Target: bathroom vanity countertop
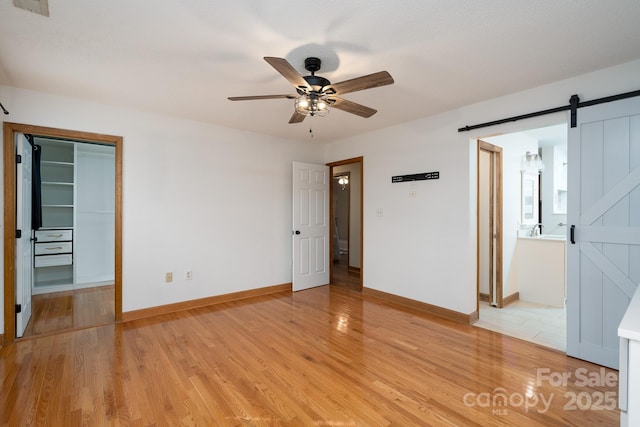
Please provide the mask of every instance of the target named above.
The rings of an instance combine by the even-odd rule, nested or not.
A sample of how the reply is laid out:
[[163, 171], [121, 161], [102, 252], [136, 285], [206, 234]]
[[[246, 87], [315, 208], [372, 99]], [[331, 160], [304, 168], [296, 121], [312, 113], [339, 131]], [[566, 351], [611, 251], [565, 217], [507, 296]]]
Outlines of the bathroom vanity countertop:
[[518, 239], [527, 240], [540, 241], [561, 242], [566, 242], [566, 236], [562, 235], [541, 235], [539, 236], [519, 236]]

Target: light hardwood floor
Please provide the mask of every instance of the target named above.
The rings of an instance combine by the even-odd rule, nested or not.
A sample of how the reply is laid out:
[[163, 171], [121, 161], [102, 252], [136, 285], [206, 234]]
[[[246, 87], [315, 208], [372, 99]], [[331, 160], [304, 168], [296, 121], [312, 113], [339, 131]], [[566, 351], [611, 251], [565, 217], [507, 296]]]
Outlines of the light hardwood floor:
[[32, 298], [32, 314], [24, 333], [24, 338], [107, 324], [115, 322], [114, 299], [114, 285], [35, 295]]
[[[296, 293], [285, 292], [119, 324], [98, 327], [16, 342], [0, 349], [0, 425], [150, 425], [261, 426], [282, 425], [305, 426], [394, 426], [433, 425], [488, 426], [618, 425], [618, 409], [602, 410], [583, 406], [587, 400], [594, 403], [605, 392], [617, 394], [617, 387], [576, 385], [575, 374], [579, 368], [599, 376], [601, 368], [528, 342], [472, 326], [457, 324], [408, 309], [400, 310], [343, 287], [326, 286]], [[572, 374], [566, 385], [550, 383], [545, 374]], [[579, 409], [571, 398], [583, 394]]]

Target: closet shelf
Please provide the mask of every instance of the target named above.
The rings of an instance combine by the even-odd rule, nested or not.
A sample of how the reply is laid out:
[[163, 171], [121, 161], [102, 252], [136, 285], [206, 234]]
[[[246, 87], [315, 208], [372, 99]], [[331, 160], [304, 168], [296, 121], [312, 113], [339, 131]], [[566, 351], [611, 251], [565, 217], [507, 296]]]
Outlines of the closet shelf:
[[41, 160], [41, 165], [53, 165], [66, 166], [73, 167], [75, 163], [71, 162], [53, 161], [51, 161]]
[[41, 184], [44, 185], [53, 185], [68, 186], [72, 186], [75, 184], [72, 182], [68, 182], [50, 181], [42, 181]]

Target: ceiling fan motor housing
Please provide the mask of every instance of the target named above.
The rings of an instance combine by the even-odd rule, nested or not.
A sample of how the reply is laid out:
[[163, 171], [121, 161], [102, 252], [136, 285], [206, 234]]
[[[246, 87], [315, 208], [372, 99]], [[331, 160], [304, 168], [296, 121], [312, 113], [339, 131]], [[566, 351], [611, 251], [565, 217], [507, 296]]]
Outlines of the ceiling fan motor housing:
[[309, 57], [305, 59], [305, 69], [312, 73], [312, 74], [320, 70], [321, 66], [321, 61], [319, 58], [315, 57]]
[[[320, 92], [322, 88], [331, 84], [329, 80], [320, 76], [316, 76], [315, 72], [319, 71], [321, 67], [321, 60], [316, 57], [309, 57], [305, 59], [305, 69], [312, 73], [308, 76], [302, 76], [307, 83], [311, 87], [313, 91]], [[304, 87], [299, 87], [298, 90], [299, 94], [307, 93], [308, 89]]]
[[318, 76], [312, 75], [310, 76], [305, 76], [303, 77], [306, 82], [315, 90], [319, 91], [322, 87], [330, 85], [330, 81], [328, 79]]

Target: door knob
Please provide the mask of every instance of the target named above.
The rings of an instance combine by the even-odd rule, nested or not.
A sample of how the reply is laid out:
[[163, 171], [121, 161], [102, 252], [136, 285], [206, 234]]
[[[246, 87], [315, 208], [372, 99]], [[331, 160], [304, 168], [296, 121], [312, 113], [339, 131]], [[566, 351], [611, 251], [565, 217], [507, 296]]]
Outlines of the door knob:
[[295, 234], [298, 235], [302, 233], [298, 230], [295, 230]]

